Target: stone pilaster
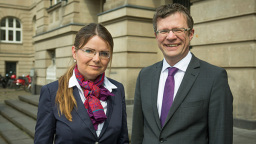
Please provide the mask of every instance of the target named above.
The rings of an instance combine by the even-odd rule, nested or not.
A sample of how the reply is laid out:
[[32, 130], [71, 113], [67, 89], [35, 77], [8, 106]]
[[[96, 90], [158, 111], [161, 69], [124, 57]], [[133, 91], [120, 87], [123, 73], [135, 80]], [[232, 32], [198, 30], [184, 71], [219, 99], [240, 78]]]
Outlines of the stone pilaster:
[[[133, 101], [136, 81], [139, 72], [142, 68], [150, 65], [154, 63], [158, 60], [158, 48], [155, 39], [152, 23], [152, 19], [154, 12], [154, 5], [151, 5], [151, 7], [147, 7], [139, 5], [126, 4], [126, 5], [119, 6], [104, 12], [100, 14], [98, 18], [98, 22], [104, 24], [109, 31], [112, 35], [114, 39], [114, 51], [112, 63], [111, 71], [109, 76], [114, 79], [124, 84], [126, 95], [127, 103], [129, 100]], [[116, 5], [116, 1], [112, 4]], [[105, 3], [110, 7], [109, 3]]]
[[234, 98], [233, 104], [234, 124], [236, 126], [249, 129], [256, 129], [256, 91], [255, 87], [256, 75], [256, 18], [255, 14], [256, 12], [256, 0], [215, 0], [213, 1], [198, 1], [194, 3], [191, 8], [191, 13], [195, 22], [195, 34], [191, 43], [193, 47], [192, 52], [200, 58], [218, 66], [225, 68], [228, 73], [229, 82]]

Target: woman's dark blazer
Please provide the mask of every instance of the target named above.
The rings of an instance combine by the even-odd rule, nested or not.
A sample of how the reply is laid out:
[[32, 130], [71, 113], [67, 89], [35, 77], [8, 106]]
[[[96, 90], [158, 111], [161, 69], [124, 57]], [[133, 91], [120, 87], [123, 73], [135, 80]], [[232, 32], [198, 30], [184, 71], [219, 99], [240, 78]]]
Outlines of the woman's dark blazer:
[[114, 80], [107, 78], [118, 88], [112, 90], [113, 96], [109, 96], [107, 100], [107, 118], [102, 129], [101, 134], [97, 138], [96, 132], [85, 108], [80, 97], [77, 86], [73, 88], [73, 93], [77, 103], [77, 107], [74, 107], [71, 113], [72, 115], [72, 121], [68, 121], [64, 115], [60, 115], [57, 108], [55, 101], [56, 94], [58, 87], [58, 81], [48, 84], [42, 87], [40, 94], [37, 117], [37, 122], [35, 130], [34, 144], [52, 144], [53, 142], [56, 144], [94, 144], [97, 142], [100, 144], [124, 144], [129, 143], [127, 124], [126, 108], [125, 101], [125, 97], [124, 88], [122, 84]]

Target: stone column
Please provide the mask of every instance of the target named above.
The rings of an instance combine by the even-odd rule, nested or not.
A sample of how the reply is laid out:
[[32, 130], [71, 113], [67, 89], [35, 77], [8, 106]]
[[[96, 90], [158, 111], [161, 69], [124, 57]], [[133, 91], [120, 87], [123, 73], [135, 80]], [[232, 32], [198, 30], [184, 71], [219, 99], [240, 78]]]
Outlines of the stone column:
[[148, 0], [137, 1], [133, 0], [107, 0], [104, 6], [104, 12], [100, 14], [99, 13], [98, 22], [104, 24], [109, 31], [112, 35], [114, 39], [114, 52], [113, 56], [111, 72], [106, 75], [122, 83], [125, 87], [127, 104], [133, 103], [135, 87], [137, 77], [139, 72], [142, 68], [150, 65], [156, 62], [159, 58], [159, 52], [155, 38], [152, 23], [152, 18], [156, 7], [160, 5], [160, 1]]
[[47, 31], [47, 27], [49, 23], [49, 19], [48, 19], [49, 17], [47, 13], [47, 8], [51, 7], [50, 6], [50, 1], [46, 0], [39, 0], [37, 5], [36, 6], [36, 13], [37, 29], [36, 33], [39, 34], [37, 33], [42, 33]]

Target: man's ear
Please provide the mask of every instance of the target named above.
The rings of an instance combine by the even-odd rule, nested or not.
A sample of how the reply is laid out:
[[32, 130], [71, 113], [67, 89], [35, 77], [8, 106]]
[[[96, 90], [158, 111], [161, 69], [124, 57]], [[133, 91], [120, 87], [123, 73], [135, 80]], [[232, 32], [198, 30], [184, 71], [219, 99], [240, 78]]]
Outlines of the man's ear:
[[194, 29], [192, 29], [191, 31], [190, 29], [189, 36], [190, 41], [191, 41], [194, 35]]

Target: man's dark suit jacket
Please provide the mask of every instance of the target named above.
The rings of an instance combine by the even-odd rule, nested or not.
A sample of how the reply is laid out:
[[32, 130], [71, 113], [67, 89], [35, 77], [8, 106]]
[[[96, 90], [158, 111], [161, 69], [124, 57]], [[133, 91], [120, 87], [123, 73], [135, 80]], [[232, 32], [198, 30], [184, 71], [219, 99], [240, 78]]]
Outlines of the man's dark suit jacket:
[[117, 89], [113, 89], [112, 92], [115, 96], [109, 96], [107, 100], [107, 118], [104, 124], [103, 128], [99, 137], [97, 137], [96, 132], [85, 108], [79, 95], [78, 88], [74, 86], [73, 93], [77, 103], [77, 107], [74, 107], [73, 111], [71, 112], [72, 116], [72, 120], [71, 122], [66, 119], [65, 115], [59, 115], [55, 102], [56, 93], [58, 88], [58, 81], [49, 84], [42, 87], [40, 95], [39, 105], [38, 108], [37, 121], [34, 140], [36, 144], [53, 144], [53, 140], [55, 144], [95, 144], [95, 142], [99, 142], [99, 144], [122, 144], [129, 143], [128, 135], [127, 122], [124, 88], [122, 84], [115, 81], [111, 79], [109, 79], [111, 83], [117, 86]]
[[233, 97], [228, 84], [227, 75], [226, 71], [222, 68], [211, 65], [197, 58], [193, 54], [191, 61], [188, 66], [171, 108], [166, 119], [166, 122], [162, 129], [160, 122], [157, 106], [158, 87], [161, 69], [162, 69], [162, 61], [141, 70], [138, 77], [136, 86], [134, 102], [132, 140], [132, 144], [161, 144], [159, 143], [168, 144], [232, 144], [233, 132]]

